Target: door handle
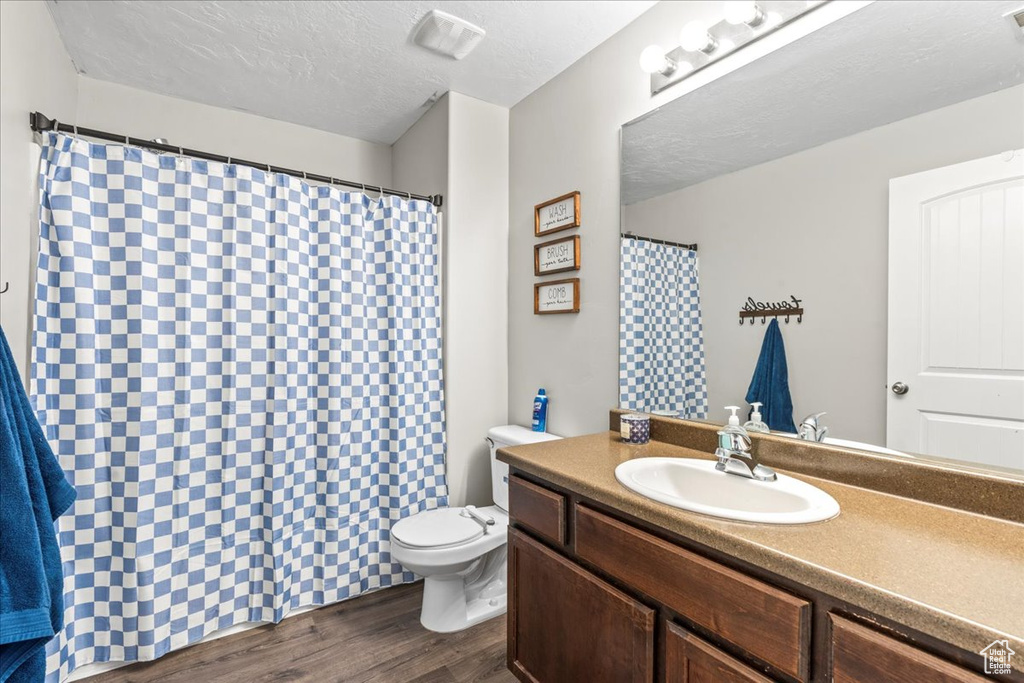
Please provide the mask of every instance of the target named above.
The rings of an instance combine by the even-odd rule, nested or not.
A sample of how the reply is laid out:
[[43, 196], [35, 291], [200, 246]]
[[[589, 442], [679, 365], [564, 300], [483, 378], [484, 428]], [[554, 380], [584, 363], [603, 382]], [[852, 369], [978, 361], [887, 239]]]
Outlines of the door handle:
[[909, 390], [909, 385], [903, 382], [895, 382], [891, 387], [891, 391], [895, 394], [900, 396], [906, 394]]

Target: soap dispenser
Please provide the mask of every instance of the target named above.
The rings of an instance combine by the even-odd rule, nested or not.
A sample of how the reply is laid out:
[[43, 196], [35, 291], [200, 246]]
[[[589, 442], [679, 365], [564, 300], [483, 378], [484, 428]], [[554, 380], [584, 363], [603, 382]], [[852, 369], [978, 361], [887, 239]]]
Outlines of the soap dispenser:
[[749, 442], [749, 436], [746, 430], [740, 424], [737, 412], [740, 406], [726, 406], [725, 409], [731, 411], [731, 415], [728, 419], [728, 424], [722, 430], [718, 432], [719, 438], [719, 447], [726, 450], [736, 450], [736, 444], [740, 441], [739, 437]]
[[743, 426], [748, 432], [765, 433], [769, 433], [770, 431], [768, 425], [763, 422], [760, 410], [762, 403], [760, 402], [751, 402], [753, 410], [752, 409], [751, 419], [746, 422]]

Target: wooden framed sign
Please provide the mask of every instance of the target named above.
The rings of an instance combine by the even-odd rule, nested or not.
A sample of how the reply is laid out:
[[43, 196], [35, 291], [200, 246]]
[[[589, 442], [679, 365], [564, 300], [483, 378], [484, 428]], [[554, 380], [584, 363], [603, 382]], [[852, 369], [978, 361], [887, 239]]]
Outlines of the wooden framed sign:
[[542, 203], [535, 206], [535, 236], [540, 236], [580, 226], [580, 202], [581, 196], [579, 191], [575, 191]]
[[550, 241], [535, 245], [535, 275], [538, 276], [580, 269], [580, 236], [576, 235]]
[[569, 313], [578, 313], [580, 309], [580, 278], [575, 278], [538, 283], [534, 284], [534, 312], [539, 315]]

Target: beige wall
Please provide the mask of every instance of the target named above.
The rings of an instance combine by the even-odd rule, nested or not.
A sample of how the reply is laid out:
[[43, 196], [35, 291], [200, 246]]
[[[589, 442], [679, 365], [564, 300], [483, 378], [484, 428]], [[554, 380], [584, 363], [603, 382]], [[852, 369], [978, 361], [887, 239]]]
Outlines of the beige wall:
[[448, 438], [448, 475], [453, 504], [487, 505], [492, 502], [489, 451], [484, 439], [490, 427], [506, 424], [508, 416], [508, 250], [509, 219], [509, 110], [454, 92], [449, 94], [449, 138], [445, 292], [446, 302], [446, 395]]
[[79, 81], [79, 95], [75, 124], [147, 139], [161, 137], [176, 145], [370, 184], [390, 186], [392, 181], [391, 162], [391, 147], [242, 112], [196, 103], [82, 76]]
[[448, 194], [449, 95], [444, 95], [404, 134], [392, 146], [393, 181], [396, 187], [424, 194]]
[[760, 323], [739, 329], [736, 314], [748, 295], [760, 300], [782, 300], [793, 294], [802, 299], [807, 314], [801, 325], [783, 325], [795, 418], [827, 409], [831, 436], [879, 444], [885, 444], [888, 241], [888, 180], [892, 178], [1024, 147], [1024, 85], [1016, 87], [919, 115], [629, 206], [625, 209], [624, 226], [639, 234], [699, 244], [701, 297], [711, 419], [724, 420], [723, 405], [742, 405], [764, 334]]
[[[788, 27], [703, 70], [656, 97], [649, 94], [649, 81], [637, 66], [638, 55], [647, 44], [674, 45], [681, 26], [693, 19], [709, 19], [720, 12], [720, 2], [661, 2], [511, 109], [510, 122], [509, 363], [509, 422], [526, 423], [530, 416], [531, 398], [541, 385], [551, 394], [549, 431], [567, 436], [607, 429], [607, 410], [617, 404], [618, 315], [619, 152], [620, 126], [811, 31], [866, 5], [858, 2], [836, 2], [827, 4]], [[533, 237], [533, 205], [572, 190], [582, 191], [582, 271], [581, 312], [577, 315], [535, 316], [532, 311], [532, 246], [540, 240]], [[702, 279], [707, 268], [702, 250]], [[816, 396], [807, 396], [812, 405], [820, 402]], [[801, 196], [816, 191], [813, 184]], [[739, 308], [730, 300], [728, 311]]]
[[492, 504], [489, 451], [483, 439], [490, 427], [506, 423], [508, 382], [507, 321], [508, 211], [508, 110], [453, 92], [440, 99], [416, 124], [395, 143], [393, 151], [395, 182], [403, 187], [444, 193], [445, 293], [445, 385], [448, 444], [447, 467], [451, 504]]
[[49, 116], [71, 121], [75, 116], [78, 88], [77, 76], [44, 3], [31, 0], [27, 2], [0, 2], [0, 186], [0, 287], [9, 282], [9, 290], [0, 296], [0, 323], [9, 342], [23, 379], [27, 382], [30, 338], [30, 310], [36, 262], [37, 226], [37, 175], [40, 150], [28, 125], [29, 112], [38, 110]]
[[[709, 19], [721, 9], [719, 2], [661, 2], [511, 109], [510, 121], [509, 320], [509, 422], [526, 425], [532, 417], [532, 398], [540, 386], [550, 395], [548, 430], [567, 437], [607, 429], [607, 411], [617, 405], [617, 363], [619, 187], [619, 129], [622, 124], [680, 94], [671, 92], [651, 98], [648, 79], [637, 67], [638, 55], [647, 44], [673, 45], [681, 25], [694, 18]], [[581, 313], [574, 315], [534, 316], [533, 311], [533, 245], [541, 241], [533, 236], [533, 205], [574, 190], [581, 190]]]

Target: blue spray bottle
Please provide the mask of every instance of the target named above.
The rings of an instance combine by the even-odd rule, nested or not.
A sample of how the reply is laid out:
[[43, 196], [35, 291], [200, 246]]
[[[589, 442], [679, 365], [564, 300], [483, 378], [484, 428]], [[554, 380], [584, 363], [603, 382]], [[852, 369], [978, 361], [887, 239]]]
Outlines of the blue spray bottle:
[[548, 402], [548, 398], [544, 389], [540, 388], [534, 399], [533, 408], [532, 431], [537, 432], [546, 432], [546, 426]]

